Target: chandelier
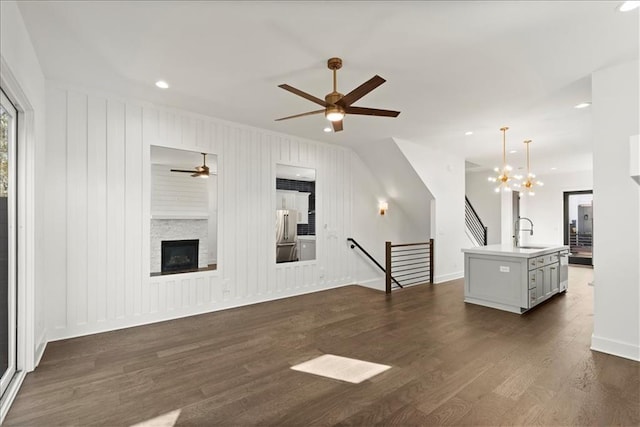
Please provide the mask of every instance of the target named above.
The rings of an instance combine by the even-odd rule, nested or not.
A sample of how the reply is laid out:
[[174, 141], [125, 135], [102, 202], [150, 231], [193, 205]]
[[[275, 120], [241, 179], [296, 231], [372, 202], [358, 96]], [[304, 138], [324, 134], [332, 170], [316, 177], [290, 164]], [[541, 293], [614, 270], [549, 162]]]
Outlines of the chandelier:
[[524, 143], [526, 146], [527, 173], [525, 182], [518, 186], [524, 187], [524, 188], [528, 193], [528, 195], [533, 196], [535, 195], [534, 187], [537, 186], [539, 187], [544, 185], [542, 181], [536, 180], [535, 181], [536, 175], [530, 172], [530, 155], [529, 146], [532, 141], [530, 140], [525, 140]]
[[503, 141], [502, 148], [503, 160], [501, 169], [497, 167], [493, 169], [499, 175], [490, 177], [489, 176], [488, 180], [493, 183], [498, 183], [494, 190], [496, 192], [505, 191], [503, 192], [511, 191], [512, 181], [518, 177], [511, 177], [510, 174], [512, 170], [512, 167], [506, 163], [506, 131], [510, 128], [506, 127], [503, 127], [499, 130], [503, 132]]

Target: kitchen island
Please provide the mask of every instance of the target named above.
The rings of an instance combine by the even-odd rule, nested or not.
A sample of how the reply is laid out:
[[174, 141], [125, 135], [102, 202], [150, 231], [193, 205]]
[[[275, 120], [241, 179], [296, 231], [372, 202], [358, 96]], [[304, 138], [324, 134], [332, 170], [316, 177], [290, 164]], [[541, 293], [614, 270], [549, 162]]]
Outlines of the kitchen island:
[[465, 261], [465, 302], [476, 304], [521, 314], [557, 294], [567, 290], [568, 282], [568, 257], [569, 247], [564, 245], [542, 245], [518, 247], [500, 244], [463, 249]]

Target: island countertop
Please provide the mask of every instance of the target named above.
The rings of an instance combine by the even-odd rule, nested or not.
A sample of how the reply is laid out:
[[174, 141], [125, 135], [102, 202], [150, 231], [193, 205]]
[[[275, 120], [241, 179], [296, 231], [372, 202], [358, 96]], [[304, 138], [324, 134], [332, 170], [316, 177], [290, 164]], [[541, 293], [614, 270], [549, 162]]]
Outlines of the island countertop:
[[534, 244], [522, 245], [525, 247], [515, 247], [510, 244], [494, 244], [492, 245], [475, 247], [461, 249], [466, 254], [493, 255], [515, 257], [529, 258], [547, 254], [564, 250], [569, 250], [569, 246], [557, 244]]

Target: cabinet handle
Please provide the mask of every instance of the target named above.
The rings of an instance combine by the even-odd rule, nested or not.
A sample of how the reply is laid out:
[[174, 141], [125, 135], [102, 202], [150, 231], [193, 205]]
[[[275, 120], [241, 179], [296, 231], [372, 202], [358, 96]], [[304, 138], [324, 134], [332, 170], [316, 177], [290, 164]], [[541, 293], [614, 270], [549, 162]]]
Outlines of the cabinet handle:
[[544, 264], [544, 260], [538, 260], [538, 263], [542, 264], [543, 262]]
[[553, 270], [556, 270], [556, 267], [552, 267], [549, 269]]

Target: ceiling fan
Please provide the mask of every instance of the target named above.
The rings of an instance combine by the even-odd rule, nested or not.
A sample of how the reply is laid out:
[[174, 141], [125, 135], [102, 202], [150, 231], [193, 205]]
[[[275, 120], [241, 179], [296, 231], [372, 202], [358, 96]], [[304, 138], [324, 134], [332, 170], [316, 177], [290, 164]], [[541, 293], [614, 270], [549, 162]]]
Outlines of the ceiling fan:
[[[193, 177], [208, 178], [210, 174], [209, 168], [206, 164], [206, 153], [201, 153], [203, 156], [203, 165], [194, 167], [194, 170], [171, 169], [170, 172], [191, 173], [192, 178]], [[212, 174], [215, 175], [215, 173]]]
[[385, 110], [352, 106], [352, 104], [385, 82], [386, 80], [377, 75], [345, 95], [338, 92], [336, 88], [337, 84], [336, 71], [342, 67], [342, 59], [333, 57], [329, 59], [327, 65], [329, 69], [333, 71], [333, 91], [325, 96], [324, 100], [318, 98], [286, 84], [279, 85], [279, 87], [295, 94], [324, 107], [323, 109], [313, 111], [276, 119], [277, 121], [317, 114], [324, 113], [326, 118], [332, 123], [333, 130], [336, 132], [343, 130], [343, 119], [345, 114], [364, 115], [391, 117], [396, 117], [401, 113], [397, 111]]

